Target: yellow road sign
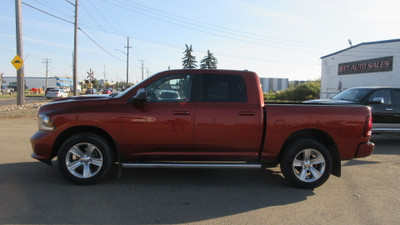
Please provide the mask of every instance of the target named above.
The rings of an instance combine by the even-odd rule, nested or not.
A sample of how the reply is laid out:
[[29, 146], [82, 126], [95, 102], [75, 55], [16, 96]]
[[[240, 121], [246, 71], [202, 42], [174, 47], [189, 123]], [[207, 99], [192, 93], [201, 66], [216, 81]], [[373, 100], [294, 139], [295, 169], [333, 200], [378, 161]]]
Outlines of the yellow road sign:
[[16, 69], [19, 70], [22, 66], [24, 62], [20, 57], [19, 55], [16, 55], [12, 61], [11, 62]]

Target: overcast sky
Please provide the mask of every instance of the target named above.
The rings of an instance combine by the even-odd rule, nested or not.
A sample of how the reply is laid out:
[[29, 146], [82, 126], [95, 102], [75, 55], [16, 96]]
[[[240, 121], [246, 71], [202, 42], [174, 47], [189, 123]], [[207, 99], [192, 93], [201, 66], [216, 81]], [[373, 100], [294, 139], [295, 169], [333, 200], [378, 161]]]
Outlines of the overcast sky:
[[[194, 54], [199, 63], [209, 49], [218, 60], [218, 68], [256, 71], [261, 77], [271, 77], [288, 78], [292, 80], [314, 80], [320, 78], [321, 70], [321, 57], [349, 47], [348, 38], [355, 45], [363, 42], [378, 41], [400, 38], [400, 1], [396, 0], [287, 0], [198, 0], [79, 0], [79, 18], [78, 79], [84, 79], [91, 68], [95, 73], [95, 78], [116, 81], [126, 81], [126, 40], [130, 37], [130, 82], [141, 81], [141, 67], [143, 62], [145, 76], [165, 70], [182, 68], [182, 59], [186, 44], [193, 46]], [[49, 76], [72, 77], [72, 65], [74, 26], [74, 0], [23, 0], [22, 10], [23, 22], [23, 58], [25, 62], [25, 76], [44, 77], [46, 69], [43, 60], [50, 59]], [[16, 54], [15, 27], [15, 0], [1, 0], [0, 15], [0, 72], [7, 76], [16, 76], [16, 71], [10, 62]]]

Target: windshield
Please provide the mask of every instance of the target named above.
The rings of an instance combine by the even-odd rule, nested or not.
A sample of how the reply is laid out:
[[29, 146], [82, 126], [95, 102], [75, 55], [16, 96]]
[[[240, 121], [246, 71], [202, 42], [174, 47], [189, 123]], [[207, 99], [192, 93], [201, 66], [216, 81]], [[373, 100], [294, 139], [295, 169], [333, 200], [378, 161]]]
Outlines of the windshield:
[[338, 94], [331, 99], [336, 100], [345, 100], [350, 101], [359, 102], [371, 91], [367, 89], [348, 89]]

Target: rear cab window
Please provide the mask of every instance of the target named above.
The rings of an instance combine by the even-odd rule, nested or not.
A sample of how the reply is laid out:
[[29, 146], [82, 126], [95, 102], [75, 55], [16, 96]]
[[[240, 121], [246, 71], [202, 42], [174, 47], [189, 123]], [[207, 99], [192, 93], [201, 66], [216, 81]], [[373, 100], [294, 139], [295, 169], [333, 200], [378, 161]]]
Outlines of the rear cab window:
[[211, 74], [209, 75], [204, 75], [200, 86], [198, 90], [198, 102], [247, 102], [248, 98], [247, 93], [245, 80], [240, 75], [216, 74]]

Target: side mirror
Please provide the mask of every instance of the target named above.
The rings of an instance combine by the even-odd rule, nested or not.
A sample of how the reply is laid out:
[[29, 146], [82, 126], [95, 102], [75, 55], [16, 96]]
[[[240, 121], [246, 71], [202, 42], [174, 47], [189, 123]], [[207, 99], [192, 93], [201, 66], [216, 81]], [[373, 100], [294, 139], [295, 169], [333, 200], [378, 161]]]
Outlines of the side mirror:
[[146, 92], [145, 88], [141, 88], [137, 91], [136, 95], [135, 95], [131, 98], [131, 102], [134, 103], [142, 103], [147, 101]]
[[368, 103], [370, 104], [384, 104], [384, 98], [382, 97], [375, 97], [372, 99], [373, 100]]

